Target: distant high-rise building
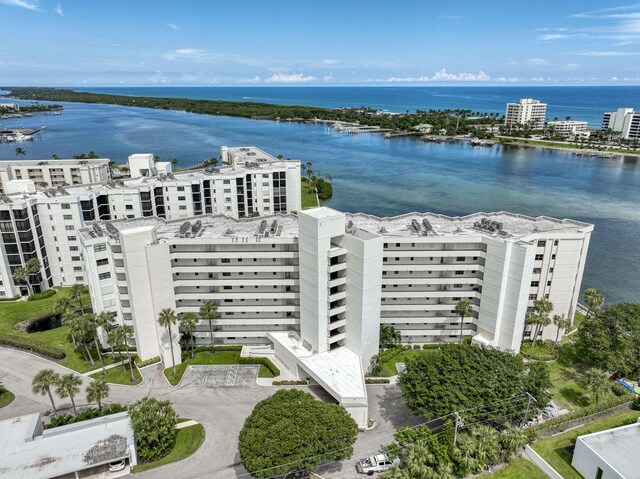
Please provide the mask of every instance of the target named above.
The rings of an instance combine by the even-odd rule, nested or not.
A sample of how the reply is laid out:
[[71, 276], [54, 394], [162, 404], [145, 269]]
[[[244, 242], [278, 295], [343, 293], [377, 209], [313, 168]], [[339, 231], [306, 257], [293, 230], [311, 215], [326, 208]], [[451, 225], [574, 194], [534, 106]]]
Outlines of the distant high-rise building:
[[619, 132], [621, 137], [625, 139], [640, 139], [640, 112], [636, 112], [631, 108], [620, 108], [615, 112], [608, 112], [604, 113], [602, 125], [602, 129], [605, 130], [609, 129], [615, 132]]
[[517, 103], [507, 103], [505, 118], [505, 126], [510, 127], [529, 124], [532, 128], [537, 129], [543, 127], [546, 114], [547, 104], [533, 99], [522, 99]]

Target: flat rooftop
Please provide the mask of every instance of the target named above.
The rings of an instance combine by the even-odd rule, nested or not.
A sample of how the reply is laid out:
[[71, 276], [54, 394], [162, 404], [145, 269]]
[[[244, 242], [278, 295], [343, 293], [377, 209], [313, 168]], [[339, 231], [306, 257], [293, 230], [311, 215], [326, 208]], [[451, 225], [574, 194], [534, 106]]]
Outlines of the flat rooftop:
[[[364, 214], [345, 214], [327, 207], [316, 208], [303, 213], [322, 219], [338, 215], [346, 215], [346, 233], [356, 234], [358, 230], [380, 235], [385, 238], [404, 237], [449, 237], [453, 236], [468, 237], [487, 236], [504, 241], [519, 241], [538, 233], [567, 233], [593, 229], [593, 225], [572, 220], [560, 220], [543, 216], [535, 218], [506, 212], [488, 213], [476, 213], [462, 217], [451, 217], [429, 213], [411, 213], [395, 217], [381, 218]], [[88, 238], [107, 234], [108, 228], [120, 231], [130, 231], [141, 228], [154, 227], [159, 241], [170, 241], [177, 238], [255, 238], [261, 235], [267, 238], [297, 238], [299, 234], [298, 216], [286, 214], [277, 214], [255, 218], [237, 219], [221, 215], [204, 215], [169, 221], [155, 217], [149, 217], [96, 222], [97, 227], [91, 226], [80, 230], [81, 234]], [[501, 223], [500, 230], [490, 231], [490, 225]], [[427, 231], [426, 224], [431, 228]]]
[[[361, 213], [353, 214], [347, 214], [347, 225], [351, 221], [354, 227], [378, 234], [384, 237], [410, 237], [451, 235], [460, 236], [477, 236], [478, 234], [508, 241], [524, 240], [531, 235], [546, 232], [553, 233], [587, 231], [593, 230], [593, 225], [570, 219], [558, 219], [545, 216], [534, 217], [501, 211], [488, 213], [482, 212], [475, 213], [465, 216], [453, 217], [431, 213], [410, 213], [398, 216], [382, 218]], [[416, 223], [419, 229], [415, 227]]]
[[364, 380], [364, 373], [359, 356], [346, 347], [340, 347], [331, 351], [316, 353], [311, 352], [306, 349], [298, 335], [287, 332], [268, 332], [269, 335], [295, 357], [300, 364], [310, 375], [338, 400], [344, 405], [366, 403], [367, 395]]
[[630, 425], [620, 427], [579, 437], [586, 445], [624, 477], [630, 479], [638, 476], [638, 469], [637, 456], [640, 451], [640, 423], [635, 423]]
[[110, 159], [102, 158], [96, 159], [70, 159], [26, 160], [4, 160], [0, 161], [0, 167], [5, 165], [15, 167], [26, 167], [35, 168], [42, 167], [55, 168], [61, 165], [64, 166], [100, 165], [106, 164], [110, 163]]
[[36, 413], [7, 420], [0, 422], [0, 476], [15, 479], [47, 478], [75, 472], [129, 456], [129, 447], [134, 440], [129, 413], [123, 412], [90, 420], [46, 430], [40, 433], [40, 415]]

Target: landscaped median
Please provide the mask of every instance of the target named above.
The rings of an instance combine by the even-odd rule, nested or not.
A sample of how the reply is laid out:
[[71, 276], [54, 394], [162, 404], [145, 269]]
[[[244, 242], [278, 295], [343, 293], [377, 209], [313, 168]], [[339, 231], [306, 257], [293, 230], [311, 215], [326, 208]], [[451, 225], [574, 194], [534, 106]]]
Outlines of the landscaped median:
[[176, 443], [172, 451], [166, 456], [156, 461], [147, 463], [142, 463], [132, 468], [133, 473], [141, 472], [147, 470], [185, 459], [195, 453], [205, 440], [205, 432], [204, 427], [200, 424], [196, 424], [178, 430], [176, 439]]
[[175, 376], [173, 373], [173, 368], [169, 363], [164, 371], [165, 376], [171, 385], [177, 385], [181, 380], [188, 366], [193, 365], [235, 365], [239, 364], [250, 365], [259, 365], [260, 368], [258, 376], [262, 378], [272, 378], [280, 375], [280, 371], [269, 359], [260, 357], [254, 357], [248, 358], [240, 356], [242, 346], [221, 346], [215, 348], [213, 353], [200, 349], [200, 351], [196, 352], [193, 359], [187, 354], [183, 354], [183, 362], [175, 367], [176, 371]]
[[1, 384], [0, 385], [0, 408], [4, 407], [12, 403], [15, 398], [14, 394], [8, 390], [3, 388]]
[[107, 369], [106, 375], [101, 371], [90, 375], [91, 379], [101, 380], [109, 383], [133, 386], [141, 383], [142, 377], [136, 366], [133, 369], [133, 374], [135, 379], [131, 381], [131, 374], [128, 365], [124, 371], [121, 365]]
[[519, 457], [512, 461], [512, 462], [501, 469], [496, 473], [489, 476], [493, 479], [548, 479], [548, 476], [534, 464], [525, 458]]

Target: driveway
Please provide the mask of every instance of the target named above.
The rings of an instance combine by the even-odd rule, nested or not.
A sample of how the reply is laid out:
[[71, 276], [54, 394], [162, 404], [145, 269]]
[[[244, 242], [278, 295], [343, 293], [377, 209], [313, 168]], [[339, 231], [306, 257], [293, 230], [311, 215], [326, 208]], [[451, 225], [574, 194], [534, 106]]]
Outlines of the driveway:
[[[236, 374], [235, 387], [218, 387], [220, 382], [229, 381], [229, 367], [224, 367], [204, 379], [205, 371], [190, 371], [180, 385], [172, 388], [163, 376], [161, 365], [142, 369], [144, 381], [137, 387], [110, 385], [110, 397], [106, 402], [128, 404], [149, 395], [162, 400], [167, 399], [171, 401], [179, 416], [194, 419], [204, 426], [206, 433], [204, 445], [187, 460], [133, 475], [137, 478], [176, 477], [189, 479], [208, 478], [250, 478], [241, 464], [237, 451], [237, 438], [245, 420], [258, 402], [270, 396], [281, 387], [273, 386], [257, 386], [253, 373], [248, 370]], [[323, 470], [322, 475], [328, 478], [356, 477], [354, 466], [357, 460], [380, 450], [392, 441], [395, 427], [419, 424], [419, 418], [408, 415], [396, 386], [368, 385], [370, 415], [376, 423], [376, 428], [359, 434], [355, 445], [353, 458], [343, 464], [331, 464]], [[67, 369], [42, 358], [23, 352], [0, 347], [0, 379], [16, 396], [16, 400], [7, 407], [0, 409], [0, 420], [34, 412], [47, 413], [50, 409], [50, 403], [47, 396], [34, 396], [31, 391], [31, 379], [40, 369], [51, 368], [60, 373], [69, 373]], [[84, 390], [89, 379], [84, 376], [82, 390], [75, 401], [80, 405], [85, 405]], [[70, 407], [70, 401], [57, 399], [56, 404], [65, 409]], [[314, 388], [300, 387], [315, 394]], [[215, 379], [217, 386], [212, 386], [211, 379]]]

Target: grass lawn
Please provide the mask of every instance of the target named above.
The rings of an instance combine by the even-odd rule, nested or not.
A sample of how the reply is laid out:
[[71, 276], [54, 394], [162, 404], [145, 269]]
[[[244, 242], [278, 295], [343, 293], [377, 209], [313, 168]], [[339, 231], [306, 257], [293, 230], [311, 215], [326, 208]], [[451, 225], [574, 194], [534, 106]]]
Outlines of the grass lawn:
[[107, 375], [105, 376], [102, 372], [94, 373], [90, 377], [94, 379], [99, 379], [110, 383], [126, 385], [137, 385], [142, 381], [142, 377], [137, 368], [134, 367], [133, 372], [135, 377], [135, 381], [131, 382], [131, 374], [128, 365], [125, 372], [120, 365], [107, 370]]
[[4, 391], [0, 392], [0, 408], [4, 407], [10, 404], [15, 398], [14, 394], [9, 391], [5, 389]]
[[[0, 302], [0, 334], [8, 334], [27, 337], [64, 350], [66, 357], [59, 363], [81, 373], [97, 368], [86, 361], [79, 351], [75, 351], [73, 345], [69, 339], [68, 327], [64, 326], [46, 331], [28, 334], [19, 332], [14, 329], [14, 325], [20, 321], [42, 317], [54, 313], [55, 302], [60, 298], [68, 296], [70, 288], [57, 287], [58, 293], [51, 297], [38, 301]], [[90, 306], [90, 300], [87, 294], [82, 305]], [[98, 365], [97, 353], [93, 352], [94, 359]], [[105, 357], [105, 363], [111, 363], [110, 358]]]
[[522, 457], [518, 457], [509, 464], [496, 473], [489, 476], [498, 479], [547, 479], [546, 474], [534, 464], [530, 461]]
[[[568, 331], [569, 332], [574, 330], [577, 329], [582, 322], [585, 318], [585, 314], [584, 316], [580, 311], [576, 311], [574, 315], [574, 319], [571, 326]], [[566, 336], [564, 337], [568, 339], [566, 340], [571, 340], [571, 335], [567, 338]]]
[[380, 377], [389, 377], [394, 376], [398, 374], [396, 368], [396, 363], [406, 363], [407, 359], [416, 357], [421, 354], [428, 354], [435, 349], [428, 349], [424, 350], [418, 349], [412, 349], [408, 350], [402, 350], [396, 355], [386, 361], [382, 364], [380, 372], [377, 376]]
[[150, 463], [145, 463], [134, 466], [132, 472], [136, 473], [186, 459], [197, 451], [204, 441], [205, 437], [205, 431], [202, 425], [198, 424], [178, 430], [176, 444], [171, 452], [163, 458]]
[[[164, 374], [172, 385], [177, 385], [183, 377], [184, 373], [189, 365], [235, 365], [240, 363], [240, 351], [218, 351], [213, 354], [209, 352], [200, 352], [195, 354], [193, 360], [189, 357], [180, 364], [176, 366], [176, 376], [173, 375], [173, 368], [170, 366], [164, 370]], [[267, 368], [261, 365], [259, 371], [259, 377], [268, 378], [273, 378], [274, 376]]]
[[583, 435], [629, 424], [634, 423], [640, 415], [640, 411], [629, 411], [599, 420], [576, 429], [548, 438], [537, 441], [531, 447], [539, 454], [561, 475], [566, 479], [582, 479], [582, 477], [571, 465], [572, 455], [563, 448], [574, 444], [577, 436]]
[[511, 139], [507, 137], [498, 137], [501, 143], [517, 144], [533, 146], [543, 146], [574, 149], [585, 149], [616, 153], [629, 154], [639, 154], [638, 150], [612, 147], [608, 146], [603, 146], [583, 144], [568, 143], [557, 141], [551, 141], [527, 139]]
[[304, 209], [313, 208], [319, 206], [317, 200], [316, 195], [312, 188], [309, 187], [309, 185], [305, 179], [301, 179], [301, 204], [303, 211]]

